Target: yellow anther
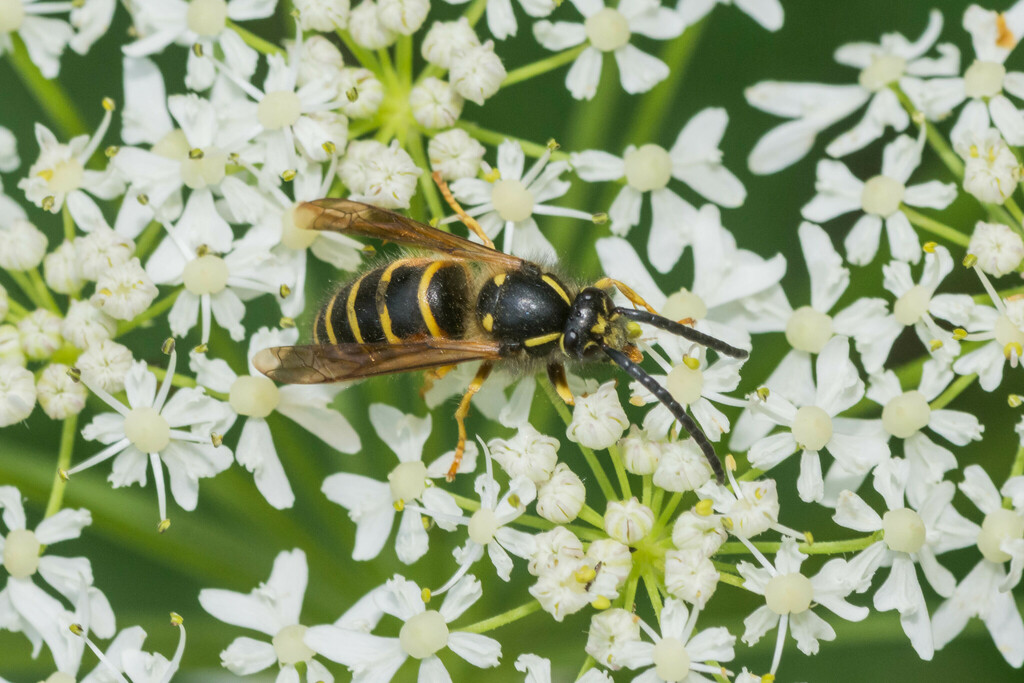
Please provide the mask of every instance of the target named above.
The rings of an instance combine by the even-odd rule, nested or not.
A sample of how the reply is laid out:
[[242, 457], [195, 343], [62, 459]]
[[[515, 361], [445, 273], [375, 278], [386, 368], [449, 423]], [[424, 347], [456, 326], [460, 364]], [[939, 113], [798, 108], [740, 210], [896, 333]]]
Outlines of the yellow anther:
[[976, 255], [968, 253], [965, 256], [961, 264], [966, 268], [974, 268], [977, 263], [978, 259]]
[[593, 223], [599, 225], [604, 224], [608, 222], [609, 218], [608, 214], [605, 212], [599, 212], [592, 214], [591, 219]]
[[210, 436], [211, 438], [211, 442], [214, 447], [220, 447], [223, 443], [223, 435], [215, 432], [211, 432]]
[[194, 160], [202, 159], [204, 157], [204, 153], [202, 149], [198, 148], [191, 148], [188, 153], [188, 158]]
[[200, 244], [196, 249], [196, 253], [197, 257], [201, 257], [206, 255], [210, 253], [210, 249], [208, 245], [204, 244]]
[[358, 88], [354, 87], [348, 89], [345, 94], [347, 99], [351, 102], [355, 102], [358, 100], [359, 94]]
[[700, 499], [693, 509], [695, 513], [702, 516], [710, 516], [713, 512], [713, 501], [710, 499]]
[[814, 545], [814, 538], [812, 532], [808, 531], [803, 532], [805, 540], [808, 545]]
[[776, 679], [776, 675], [768, 673], [761, 677], [761, 683], [774, 683]]
[[969, 155], [973, 158], [979, 158], [979, 153], [977, 145], [972, 144], [969, 149]]
[[143, 193], [139, 193], [136, 197], [137, 202], [141, 205], [146, 206], [149, 202], [149, 198], [147, 194]]
[[78, 636], [84, 636], [84, 630], [82, 626], [76, 623], [72, 623], [69, 627], [69, 630], [74, 634]]
[[62, 468], [58, 468], [58, 475], [62, 481], [69, 481], [69, 475], [66, 469]]
[[762, 401], [767, 401], [770, 395], [770, 391], [768, 387], [762, 386], [757, 389], [756, 392], [757, 397]]
[[286, 284], [282, 284], [279, 288], [279, 294], [281, 298], [286, 298], [292, 291], [290, 287]]
[[405, 501], [401, 499], [394, 501], [393, 506], [396, 511], [399, 512], [403, 511], [405, 506]]
[[116, 103], [112, 98], [108, 97], [104, 97], [101, 104], [104, 110], [113, 112], [116, 108]]
[[943, 346], [943, 342], [938, 339], [931, 340], [929, 345], [932, 352], [939, 350]]
[[179, 626], [183, 625], [183, 621], [184, 621], [183, 617], [179, 614], [175, 612], [170, 612], [170, 622], [172, 626]]
[[328, 155], [334, 155], [337, 149], [335, 143], [331, 141], [327, 141], [322, 144], [322, 147]]
[[493, 168], [484, 174], [484, 178], [487, 182], [494, 183], [501, 179], [501, 175], [500, 171], [496, 168]]
[[428, 588], [423, 588], [421, 592], [421, 600], [426, 604], [430, 602], [432, 597], [432, 591]]
[[287, 169], [281, 173], [281, 178], [286, 182], [291, 182], [296, 177], [297, 173], [294, 169]]
[[296, 326], [296, 322], [293, 318], [286, 316], [282, 316], [279, 321], [279, 327], [286, 329], [294, 328]]
[[67, 376], [72, 379], [73, 382], [78, 383], [81, 378], [81, 371], [76, 367], [71, 366], [66, 372]]
[[51, 211], [55, 205], [55, 196], [47, 196], [42, 200], [41, 207], [46, 211]]
[[112, 291], [108, 288], [101, 288], [99, 291], [100, 294], [104, 296], [112, 296]]
[[556, 151], [560, 148], [560, 144], [556, 140], [552, 138], [547, 141], [546, 146], [548, 150], [552, 152]]
[[297, 8], [293, 8], [290, 13], [291, 17], [294, 19], [300, 19], [301, 14], [299, 10]]
[[170, 527], [171, 523], [169, 519], [165, 518], [158, 525], [157, 529], [158, 533], [162, 534], [166, 532]]
[[725, 465], [728, 470], [734, 472], [737, 470], [737, 464], [735, 458], [732, 454], [727, 454], [725, 458]]
[[919, 111], [914, 111], [911, 117], [914, 124], [918, 126], [923, 126], [926, 122], [926, 118], [923, 112]]
[[690, 356], [683, 356], [683, 364], [687, 367], [692, 370], [698, 370], [700, 366], [700, 362], [697, 358]]
[[174, 351], [175, 347], [175, 340], [172, 338], [168, 338], [161, 344], [161, 352], [165, 355], [170, 355]]
[[628, 336], [632, 339], [638, 338], [642, 335], [643, 331], [640, 325], [635, 322], [631, 321], [628, 322], [626, 327]]
[[47, 181], [51, 181], [54, 175], [54, 170], [46, 168], [48, 169], [43, 169], [38, 172], [37, 176], [42, 178]]
[[1021, 343], [1017, 342], [1010, 342], [1005, 345], [1004, 350], [1004, 356], [1009, 360], [1015, 353], [1017, 358], [1021, 358], [1024, 353]]
[[208, 350], [208, 344], [202, 343], [193, 348], [193, 352], [199, 354], [205, 354]]
[[1008, 406], [1012, 408], [1016, 408], [1024, 404], [1024, 397], [1019, 394], [1010, 394], [1007, 399]]
[[589, 583], [595, 579], [597, 575], [596, 570], [589, 566], [585, 566], [574, 572], [574, 577], [577, 582], [583, 584]]
[[202, 46], [199, 42], [192, 45], [192, 51], [195, 56], [200, 58], [204, 56], [204, 51]]
[[957, 327], [952, 332], [953, 339], [958, 341], [967, 338], [968, 332], [963, 328]]
[[433, 524], [433, 520], [429, 517], [425, 516], [421, 516], [421, 522], [424, 529], [428, 531], [432, 528]]
[[928, 241], [922, 245], [922, 249], [927, 253], [933, 253], [938, 245], [936, 241]]
[[112, 158], [118, 154], [120, 147], [116, 145], [111, 145], [105, 148], [104, 153], [107, 158]]
[[508, 504], [515, 508], [519, 508], [522, 504], [521, 498], [516, 494], [510, 494], [507, 500]]
[[603, 610], [607, 609], [611, 606], [611, 602], [607, 597], [603, 596], [599, 596], [590, 603], [593, 608], [597, 610]]
[[734, 526], [733, 520], [729, 517], [724, 517], [722, 520], [723, 525], [726, 529], [733, 530]]
[[754, 496], [757, 500], [761, 500], [762, 499], [764, 494], [764, 489], [761, 487], [759, 487], [754, 490]]
[[643, 398], [635, 395], [630, 397], [629, 402], [632, 406], [641, 407], [645, 404]]

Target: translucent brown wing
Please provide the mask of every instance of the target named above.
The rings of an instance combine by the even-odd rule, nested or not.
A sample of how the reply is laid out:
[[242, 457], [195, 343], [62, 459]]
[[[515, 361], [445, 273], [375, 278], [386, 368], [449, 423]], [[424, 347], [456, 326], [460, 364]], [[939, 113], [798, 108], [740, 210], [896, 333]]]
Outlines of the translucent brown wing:
[[253, 363], [258, 370], [275, 381], [292, 384], [315, 384], [352, 380], [381, 375], [452, 365], [475, 360], [496, 360], [501, 358], [500, 342], [470, 340], [426, 339], [414, 342], [395, 344], [388, 343], [358, 344], [322, 344], [276, 347], [261, 350], [253, 358]]
[[345, 199], [328, 199], [301, 203], [295, 210], [295, 224], [301, 228], [336, 232], [350, 236], [358, 236], [374, 238], [436, 251], [455, 259], [483, 261], [509, 269], [518, 270], [526, 263], [522, 259], [493, 249], [407, 218], [397, 213], [370, 205]]

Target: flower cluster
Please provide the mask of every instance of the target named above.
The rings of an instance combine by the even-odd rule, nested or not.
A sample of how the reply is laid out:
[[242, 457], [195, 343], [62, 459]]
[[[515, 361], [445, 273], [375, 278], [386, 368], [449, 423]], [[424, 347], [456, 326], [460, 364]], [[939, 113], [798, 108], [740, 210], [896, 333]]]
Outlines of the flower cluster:
[[[197, 524], [200, 479], [210, 508], [245, 525], [244, 536], [279, 543], [269, 578], [248, 592], [202, 588], [198, 606], [223, 623], [262, 634], [225, 639], [219, 662], [236, 677], [276, 667], [278, 681], [331, 681], [345, 667], [356, 681], [387, 681], [415, 667], [420, 681], [451, 681], [450, 667], [514, 667], [530, 681], [553, 681], [552, 661], [526, 650], [509, 654], [495, 629], [521, 619], [588, 622], [586, 637], [559, 643], [581, 681], [607, 681], [626, 668], [634, 681], [774, 681], [837, 637], [833, 624], [896, 610], [912, 651], [928, 661], [978, 616], [1009, 666], [1024, 666], [1024, 622], [1013, 595], [1024, 575], [1024, 418], [1011, 434], [1004, 411], [1019, 409], [1024, 337], [1024, 212], [1020, 207], [1023, 73], [1008, 70], [1024, 31], [1024, 0], [1003, 13], [971, 5], [961, 20], [974, 60], [943, 38], [944, 18], [934, 9], [916, 41], [897, 33], [839, 47], [835, 61], [858, 70], [855, 84], [761, 82], [745, 90], [750, 105], [788, 120], [762, 136], [747, 160], [753, 174], [779, 173], [814, 151], [818, 135], [864, 108], [861, 120], [829, 141], [792, 232], [806, 267], [755, 252], [730, 215], [749, 194], [722, 151], [730, 113], [710, 102], [672, 124], [672, 136], [566, 150], [485, 128], [491, 97], [563, 67], [566, 92], [586, 112], [615, 67], [624, 100], [631, 103], [685, 66], [698, 25], [721, 0], [622, 0], [613, 6], [590, 0], [463, 0], [464, 12], [418, 0], [296, 0], [286, 9], [274, 0], [136, 0], [124, 3], [131, 28], [121, 48], [124, 103], [102, 98], [100, 124], [88, 131], [57, 79], [66, 47], [84, 56], [98, 39], [113, 42], [114, 0], [61, 3], [0, 0], [0, 48], [50, 118], [34, 125], [34, 147], [0, 126], [0, 225], [0, 473], [20, 484], [0, 486], [1, 628], [24, 635], [32, 658], [47, 650], [54, 681], [75, 680], [89, 649], [99, 664], [84, 680], [169, 683], [187, 660], [182, 616], [171, 614], [180, 639], [172, 658], [146, 651], [141, 626], [120, 630], [89, 559], [52, 554], [93, 522], [105, 533], [137, 533], [135, 498], [98, 483], [101, 464], [111, 488], [154, 485], [157, 512], [139, 546], [170, 544], [180, 518], [216, 556], [240, 547], [220, 526]], [[537, 263], [544, 283], [570, 308], [582, 289], [547, 272], [566, 249], [599, 262], [616, 308], [598, 317], [590, 331], [633, 381], [597, 380], [566, 360], [569, 333], [529, 337], [519, 350], [435, 357], [420, 396], [437, 414], [420, 417], [395, 384], [367, 389], [329, 380], [391, 373], [390, 347], [480, 348], [501, 337], [492, 315], [466, 315], [441, 334], [430, 279], [442, 260], [461, 266], [468, 309], [487, 284], [513, 276], [450, 253], [383, 263], [369, 258], [377, 247], [314, 223], [308, 201], [340, 196], [364, 204], [384, 240], [407, 243], [404, 212], [441, 231], [470, 229], [469, 239]], [[421, 332], [400, 335], [386, 300], [390, 286], [412, 278], [394, 263], [426, 268], [414, 292]], [[780, 0], [736, 0], [737, 7], [770, 32], [784, 25]], [[59, 424], [59, 439], [23, 458], [19, 425]], [[343, 577], [360, 561], [379, 569], [394, 556], [402, 565], [375, 572], [379, 585], [358, 596]], [[348, 280], [316, 306], [311, 255]], [[320, 569], [348, 609], [318, 599], [302, 619], [304, 595]], [[459, 448], [432, 432], [458, 393]], [[508, 595], [524, 586], [515, 607], [481, 616], [485, 594]], [[727, 591], [750, 609], [742, 623], [715, 609]], [[188, 570], [214, 584], [239, 559]], [[818, 506], [835, 523], [803, 529], [806, 506]], [[268, 353], [282, 362], [284, 386], [259, 371]], [[254, 33], [275, 16], [289, 38], [272, 41]], [[526, 40], [538, 59], [514, 66], [513, 43]], [[360, 353], [370, 359], [361, 375], [334, 372]], [[771, 660], [746, 651], [774, 629]], [[54, 474], [48, 495], [23, 459]], [[196, 559], [178, 549], [151, 551], [175, 564]], [[304, 528], [303, 506], [313, 507], [323, 534]], [[85, 488], [93, 511], [64, 505]], [[630, 307], [649, 310], [611, 335]], [[32, 530], [24, 502], [46, 509]], [[562, 417], [562, 427], [535, 418], [539, 409]], [[554, 349], [538, 364], [528, 351], [545, 344]], [[298, 462], [314, 448], [325, 470]], [[969, 557], [965, 570], [943, 555], [956, 550]], [[667, 44], [665, 61], [648, 53], [654, 40]], [[364, 468], [336, 454], [371, 454]], [[978, 442], [986, 448], [984, 467], [971, 461]], [[789, 280], [806, 272], [809, 297]]]

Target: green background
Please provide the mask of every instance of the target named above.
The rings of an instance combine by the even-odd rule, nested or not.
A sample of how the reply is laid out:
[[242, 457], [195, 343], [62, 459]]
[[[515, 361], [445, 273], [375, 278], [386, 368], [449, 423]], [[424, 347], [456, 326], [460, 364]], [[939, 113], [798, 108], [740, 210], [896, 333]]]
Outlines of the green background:
[[[171, 504], [172, 528], [157, 536], [153, 488], [108, 489], [105, 466], [75, 478], [67, 489], [66, 506], [88, 506], [95, 519], [81, 539], [54, 547], [59, 555], [90, 557], [98, 585], [111, 599], [121, 628], [138, 622], [151, 634], [146, 645], [170, 656], [177, 638], [164, 617], [171, 609], [183, 614], [190, 641], [178, 681], [209, 681], [220, 672], [217, 653], [238, 635], [255, 635], [217, 622], [203, 612], [195, 598], [203, 586], [248, 591], [268, 576], [276, 553], [301, 546], [309, 556], [311, 577], [302, 618], [307, 625], [332, 621], [366, 591], [398, 571], [423, 585], [439, 585], [453, 569], [447, 538], [433, 531], [431, 555], [410, 569], [396, 561], [390, 541], [378, 561], [356, 564], [349, 559], [353, 527], [342, 509], [325, 500], [318, 490], [325, 475], [344, 469], [383, 478], [395, 458], [373, 432], [366, 417], [368, 404], [381, 400], [422, 416], [426, 409], [417, 397], [418, 377], [373, 380], [343, 393], [337, 404], [363, 437], [363, 453], [342, 457], [277, 415], [270, 418], [275, 440], [298, 498], [294, 510], [274, 512], [253, 489], [250, 476], [238, 467], [202, 484], [198, 511], [187, 515]], [[723, 220], [741, 246], [767, 257], [781, 250], [790, 263], [784, 284], [794, 306], [808, 302], [808, 282], [796, 235], [800, 207], [813, 196], [814, 166], [826, 141], [855, 122], [854, 117], [825, 133], [812, 153], [797, 165], [770, 177], [755, 177], [746, 170], [746, 155], [763, 133], [781, 121], [746, 106], [742, 89], [764, 79], [853, 84], [857, 73], [832, 61], [834, 48], [854, 40], [876, 41], [882, 32], [899, 31], [914, 40], [926, 26], [928, 8], [937, 7], [947, 16], [943, 39], [959, 44], [966, 64], [974, 56], [959, 22], [967, 2], [785, 0], [786, 23], [777, 34], [767, 32], [733, 7], [717, 8], [703, 25], [690, 62], [643, 98], [625, 95], [617, 83], [617, 71], [607, 59], [599, 94], [592, 103], [576, 104], [564, 89], [565, 68], [500, 92], [482, 109], [468, 103], [463, 119], [540, 143], [555, 137], [567, 151], [598, 148], [619, 154], [627, 143], [656, 142], [668, 148], [686, 120], [706, 106], [725, 106], [731, 117], [723, 145], [725, 164], [744, 181], [749, 195], [743, 208], [723, 211]], [[820, 609], [839, 636], [815, 657], [801, 655], [789, 640], [779, 680], [860, 681], [888, 678], [948, 680], [1020, 680], [1021, 673], [1005, 663], [978, 619], [930, 663], [918, 660], [891, 611], [853, 625]], [[491, 633], [503, 643], [503, 665], [482, 674], [489, 680], [523, 680], [511, 664], [522, 651], [552, 657], [556, 681], [572, 680], [582, 661], [589, 609], [558, 624], [542, 613]], [[16, 484], [29, 499], [30, 527], [43, 512], [56, 457], [59, 428], [37, 410], [30, 420], [0, 433], [0, 483]], [[61, 79], [93, 127], [100, 119], [99, 99], [107, 94], [122, 102], [117, 38], [128, 28], [121, 10], [114, 26], [85, 59], [69, 52], [63, 60]], [[957, 452], [962, 465], [979, 461], [999, 483], [1005, 476], [1016, 445], [1012, 430], [1015, 414], [1005, 409], [1005, 393], [1019, 388], [1006, 383], [991, 397], [973, 387], [950, 407], [977, 408], [987, 422], [984, 442]], [[0, 122], [16, 132], [25, 172], [36, 156], [32, 122], [45, 119], [6, 61], [0, 57]], [[605, 227], [555, 220], [541, 225], [563, 255], [565, 269], [585, 281], [600, 275], [592, 240], [609, 233]], [[500, 584], [486, 560], [473, 570], [484, 580], [485, 596], [456, 625], [485, 618], [526, 601], [529, 579], [520, 560], [511, 585]], [[35, 681], [52, 672], [46, 654], [32, 662], [25, 637], [0, 631], [0, 675], [14, 681]], [[740, 636], [743, 620], [762, 600], [723, 584], [700, 625], [724, 625]], [[853, 535], [832, 525], [823, 509], [792, 502], [783, 507], [783, 523], [815, 531], [819, 541]], [[759, 336], [741, 390], [756, 387], [786, 350], [782, 335]], [[497, 48], [509, 69], [542, 57], [519, 10], [520, 35]], [[592, 211], [606, 211], [618, 187], [577, 184], [561, 204]], [[436, 411], [427, 459], [452, 447], [455, 436], [452, 402]], [[776, 636], [773, 630], [754, 649], [738, 644], [733, 669], [767, 670]], [[136, 356], [163, 366], [158, 344], [168, 332], [163, 322], [128, 339]], [[853, 285], [839, 306], [878, 290], [885, 246], [874, 266], [853, 270]], [[854, 174], [864, 179], [879, 172], [881, 144], [846, 159]], [[973, 200], [961, 200], [945, 214], [947, 222], [968, 232], [980, 215]], [[564, 428], [541, 394], [530, 418], [542, 431], [561, 436]], [[795, 501], [796, 457], [774, 471], [783, 501]], [[245, 350], [218, 333], [210, 349], [240, 369]], [[976, 549], [943, 555], [943, 562], [961, 578], [976, 561]], [[281, 16], [245, 25], [261, 37], [277, 39], [289, 22]], [[657, 279], [667, 292], [691, 282], [688, 253], [674, 273]], [[480, 674], [449, 653], [442, 656], [457, 682]], [[680, 47], [640, 40], [637, 44], [672, 61], [686, 55]], [[978, 283], [958, 269], [943, 290], [979, 292]], [[509, 434], [473, 413], [468, 430], [489, 437]], [[914, 179], [950, 178], [931, 154]], [[337, 275], [320, 264], [312, 268], [311, 295]], [[825, 226], [839, 246], [854, 218], [842, 217]], [[32, 213], [55, 244], [60, 234], [59, 218]], [[159, 60], [168, 75], [185, 56], [177, 47]], [[629, 237], [637, 246], [645, 244], [649, 219], [645, 207], [644, 221]], [[564, 440], [560, 457], [582, 469], [575, 447]], [[918, 348], [911, 343], [897, 345], [895, 361], [911, 360]], [[16, 173], [3, 177], [7, 193], [20, 199]], [[979, 522], [974, 506], [958, 495], [956, 506]], [[97, 451], [95, 444], [78, 442], [76, 460]], [[415, 680], [415, 667], [408, 662], [395, 680]], [[168, 76], [168, 92], [183, 91], [179, 76]], [[575, 10], [563, 6], [554, 17], [575, 21]], [[1010, 70], [1024, 66], [1020, 50], [1007, 62]], [[246, 328], [255, 329], [259, 316], [250, 310]], [[456, 487], [472, 496], [469, 478]], [[597, 487], [591, 486], [589, 503], [596, 505]], [[607, 369], [596, 369], [595, 377], [612, 376]], [[852, 601], [869, 605], [867, 596], [854, 596]], [[939, 599], [925, 588], [933, 609]], [[249, 680], [274, 680], [269, 672]], [[87, 656], [82, 676], [95, 661]]]

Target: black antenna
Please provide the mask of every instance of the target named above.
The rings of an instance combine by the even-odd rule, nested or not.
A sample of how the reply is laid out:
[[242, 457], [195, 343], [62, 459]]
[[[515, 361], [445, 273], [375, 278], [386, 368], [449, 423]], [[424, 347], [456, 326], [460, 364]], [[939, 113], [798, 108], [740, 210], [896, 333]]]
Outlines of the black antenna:
[[669, 319], [646, 311], [623, 307], [615, 307], [614, 312], [637, 322], [649, 324], [656, 327], [700, 344], [721, 354], [740, 359], [744, 359], [749, 356], [749, 352], [732, 346], [721, 340]]
[[638, 381], [664, 405], [668, 408], [673, 415], [682, 425], [698, 445], [715, 473], [716, 479], [720, 484], [724, 484], [725, 476], [721, 463], [713, 447], [701, 429], [664, 387], [644, 371], [625, 354], [602, 343], [601, 348], [612, 361], [618, 365], [633, 378]]

